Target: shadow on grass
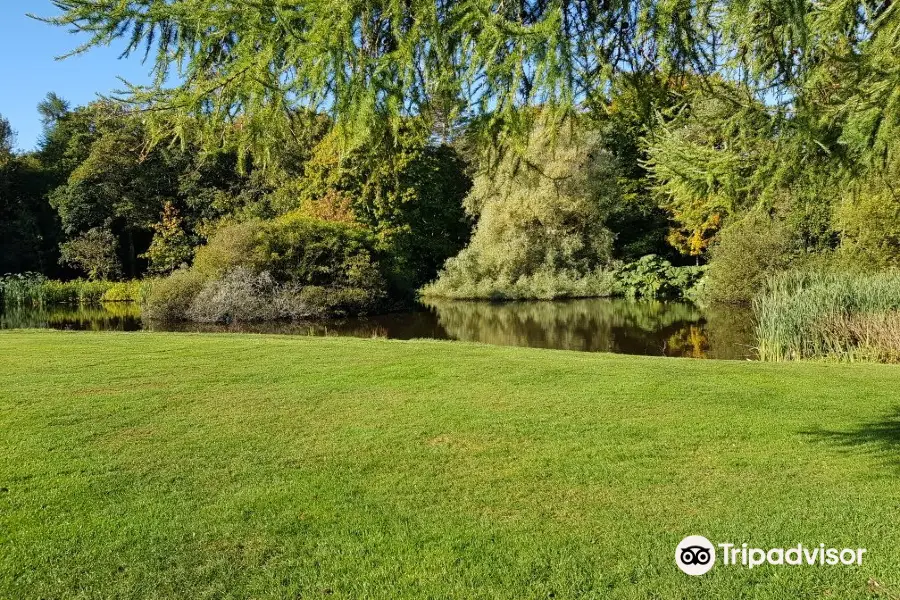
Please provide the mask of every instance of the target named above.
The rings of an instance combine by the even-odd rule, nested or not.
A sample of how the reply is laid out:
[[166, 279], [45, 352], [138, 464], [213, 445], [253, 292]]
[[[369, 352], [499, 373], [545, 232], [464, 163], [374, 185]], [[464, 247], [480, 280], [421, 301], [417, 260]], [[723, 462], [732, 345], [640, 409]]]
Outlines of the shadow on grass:
[[844, 431], [832, 431], [820, 429], [805, 431], [803, 433], [823, 442], [828, 443], [850, 450], [858, 450], [879, 456], [895, 467], [900, 468], [900, 406], [898, 406], [878, 420], [865, 423], [852, 430]]

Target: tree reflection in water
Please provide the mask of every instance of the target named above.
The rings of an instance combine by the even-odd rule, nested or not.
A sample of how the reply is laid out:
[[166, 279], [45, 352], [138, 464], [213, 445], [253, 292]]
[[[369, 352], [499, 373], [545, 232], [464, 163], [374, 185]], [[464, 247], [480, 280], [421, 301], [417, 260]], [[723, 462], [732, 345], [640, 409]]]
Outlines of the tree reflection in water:
[[113, 304], [91, 307], [12, 308], [0, 315], [0, 328], [52, 328], [61, 329], [243, 332], [412, 339], [417, 338], [450, 339], [500, 345], [512, 345], [585, 351], [702, 358], [742, 359], [753, 358], [753, 325], [749, 310], [726, 308], [701, 309], [691, 304], [667, 302], [640, 302], [618, 299], [585, 299], [581, 300], [498, 303], [428, 300], [420, 310], [376, 316], [304, 323], [236, 323], [224, 325], [142, 322], [137, 305]]
[[426, 303], [437, 315], [440, 323], [454, 339], [494, 344], [526, 346], [600, 352], [709, 358], [743, 359], [752, 357], [752, 322], [749, 311], [730, 308], [721, 308], [705, 311], [691, 304], [670, 302], [639, 302], [617, 299], [586, 299], [565, 301], [504, 303], [431, 301]]
[[94, 330], [133, 331], [141, 329], [140, 311], [138, 305], [131, 303], [105, 303], [100, 305], [75, 306], [67, 305], [56, 305], [45, 307], [8, 307], [0, 311], [0, 329], [27, 329], [44, 328], [68, 330]]

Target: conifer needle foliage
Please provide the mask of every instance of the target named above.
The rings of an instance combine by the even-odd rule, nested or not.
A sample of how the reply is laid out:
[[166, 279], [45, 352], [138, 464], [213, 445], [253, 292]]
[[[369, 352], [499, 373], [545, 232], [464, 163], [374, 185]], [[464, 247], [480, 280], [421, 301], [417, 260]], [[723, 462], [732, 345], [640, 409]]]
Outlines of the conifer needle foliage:
[[895, 3], [873, 0], [437, 0], [55, 0], [58, 13], [44, 20], [88, 35], [88, 41], [74, 52], [125, 40], [124, 55], [143, 54], [156, 76], [150, 86], [130, 86], [125, 97], [153, 113], [165, 113], [167, 135], [198, 137], [213, 145], [225, 134], [237, 136], [241, 148], [255, 147], [301, 126], [291, 116], [302, 108], [330, 112], [344, 128], [361, 135], [374, 123], [399, 123], [404, 116], [428, 114], [447, 122], [486, 113], [502, 131], [519, 128], [520, 107], [539, 104], [564, 114], [607, 92], [616, 74], [645, 72], [706, 77], [713, 74], [748, 85], [757, 98], [795, 114], [809, 114], [812, 122], [841, 124], [847, 146], [884, 158], [900, 123], [900, 12]]

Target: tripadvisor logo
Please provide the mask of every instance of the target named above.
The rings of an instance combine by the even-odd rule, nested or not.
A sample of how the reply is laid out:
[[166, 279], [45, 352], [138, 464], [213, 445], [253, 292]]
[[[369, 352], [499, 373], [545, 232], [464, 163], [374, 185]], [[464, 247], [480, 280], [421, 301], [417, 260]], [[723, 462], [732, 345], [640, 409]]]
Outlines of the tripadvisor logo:
[[750, 547], [746, 543], [739, 545], [728, 543], [714, 544], [703, 536], [692, 535], [683, 539], [676, 548], [675, 561], [678, 567], [687, 574], [695, 576], [704, 574], [712, 569], [716, 561], [716, 547], [721, 551], [721, 565], [743, 567], [751, 569], [764, 564], [797, 566], [802, 565], [816, 566], [862, 565], [865, 548], [826, 548], [824, 544], [811, 547], [798, 544], [789, 548], [772, 548], [767, 550]]
[[697, 535], [692, 535], [683, 539], [678, 545], [676, 549], [675, 558], [676, 563], [682, 571], [690, 575], [701, 575], [706, 573], [714, 566], [715, 560], [715, 549], [713, 545], [707, 538]]

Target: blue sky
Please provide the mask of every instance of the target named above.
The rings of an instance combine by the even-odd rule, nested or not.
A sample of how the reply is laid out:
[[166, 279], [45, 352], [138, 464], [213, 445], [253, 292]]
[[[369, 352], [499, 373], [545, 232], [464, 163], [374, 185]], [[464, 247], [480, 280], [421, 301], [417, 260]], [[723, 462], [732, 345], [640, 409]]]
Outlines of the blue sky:
[[26, 12], [47, 16], [55, 15], [55, 9], [49, 0], [0, 0], [0, 80], [2, 87], [0, 94], [0, 113], [10, 121], [17, 134], [18, 149], [29, 150], [34, 148], [40, 136], [42, 128], [35, 106], [52, 90], [69, 101], [73, 107], [95, 100], [98, 93], [107, 94], [122, 87], [118, 75], [134, 83], [148, 82], [149, 65], [141, 64], [142, 54], [128, 59], [117, 59], [123, 47], [101, 48], [60, 61], [54, 59], [76, 48], [84, 39], [70, 33], [65, 29], [53, 26], [28, 18]]

